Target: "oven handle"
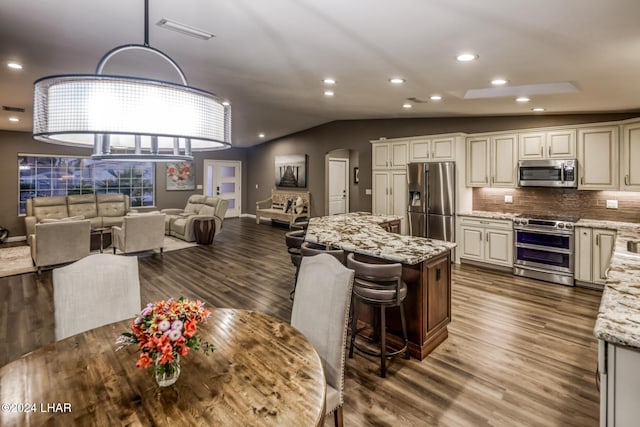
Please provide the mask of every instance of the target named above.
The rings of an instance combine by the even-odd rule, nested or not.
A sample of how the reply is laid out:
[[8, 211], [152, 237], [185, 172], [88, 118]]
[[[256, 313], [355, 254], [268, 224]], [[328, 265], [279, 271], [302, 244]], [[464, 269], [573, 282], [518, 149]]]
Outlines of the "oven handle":
[[543, 234], [551, 235], [572, 236], [574, 235], [574, 230], [561, 230], [557, 229], [551, 230], [537, 228], [529, 226], [527, 227], [518, 226], [514, 226], [514, 230], [517, 232], [521, 231], [522, 232], [527, 232]]
[[549, 252], [556, 253], [573, 255], [575, 250], [571, 249], [557, 248], [548, 246], [544, 246], [528, 244], [520, 243], [516, 242], [515, 245], [516, 248], [520, 248], [531, 249]]
[[560, 179], [563, 183], [565, 180], [565, 173], [564, 175], [565, 165], [563, 161], [560, 166], [561, 170], [561, 177]]

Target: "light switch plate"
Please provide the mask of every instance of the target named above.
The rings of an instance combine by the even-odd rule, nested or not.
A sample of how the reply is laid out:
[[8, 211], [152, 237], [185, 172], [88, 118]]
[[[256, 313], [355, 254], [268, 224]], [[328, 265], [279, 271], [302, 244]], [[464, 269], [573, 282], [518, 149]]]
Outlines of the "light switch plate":
[[372, 190], [370, 189], [365, 189], [365, 195], [372, 195]]
[[513, 196], [511, 195], [505, 195], [504, 198], [504, 202], [507, 204], [512, 204], [513, 202]]
[[618, 209], [618, 200], [606, 200], [606, 208], [609, 209]]
[[196, 186], [196, 189], [201, 190], [203, 187], [203, 185], [199, 184]]

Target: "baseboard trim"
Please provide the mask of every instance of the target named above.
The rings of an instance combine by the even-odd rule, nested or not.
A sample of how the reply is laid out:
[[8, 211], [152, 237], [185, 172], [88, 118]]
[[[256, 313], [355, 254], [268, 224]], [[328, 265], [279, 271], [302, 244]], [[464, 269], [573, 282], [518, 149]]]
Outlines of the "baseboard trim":
[[12, 237], [8, 237], [5, 242], [14, 242], [27, 241], [26, 236], [16, 236]]
[[241, 216], [239, 217], [244, 217], [251, 218], [255, 219], [256, 217], [256, 215], [254, 214], [244, 213], [239, 215]]

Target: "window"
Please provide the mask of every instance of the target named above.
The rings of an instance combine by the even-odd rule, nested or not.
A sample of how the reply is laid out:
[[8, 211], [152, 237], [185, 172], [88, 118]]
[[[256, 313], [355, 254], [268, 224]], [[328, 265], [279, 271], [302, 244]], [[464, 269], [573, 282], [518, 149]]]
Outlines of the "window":
[[154, 167], [152, 162], [128, 162], [98, 161], [87, 158], [56, 156], [18, 155], [19, 184], [19, 214], [23, 216], [26, 212], [26, 200], [34, 197], [61, 196], [76, 194], [88, 194], [121, 193], [129, 195], [132, 207], [154, 206]]

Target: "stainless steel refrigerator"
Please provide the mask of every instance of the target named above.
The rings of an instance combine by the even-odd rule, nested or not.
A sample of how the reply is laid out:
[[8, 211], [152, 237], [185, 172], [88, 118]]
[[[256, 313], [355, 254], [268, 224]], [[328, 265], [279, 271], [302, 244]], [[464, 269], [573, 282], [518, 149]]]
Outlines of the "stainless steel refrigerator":
[[426, 237], [453, 242], [455, 238], [455, 162], [434, 162], [432, 163], [409, 163], [407, 172], [409, 196], [408, 212], [409, 224], [409, 231], [412, 236]]

